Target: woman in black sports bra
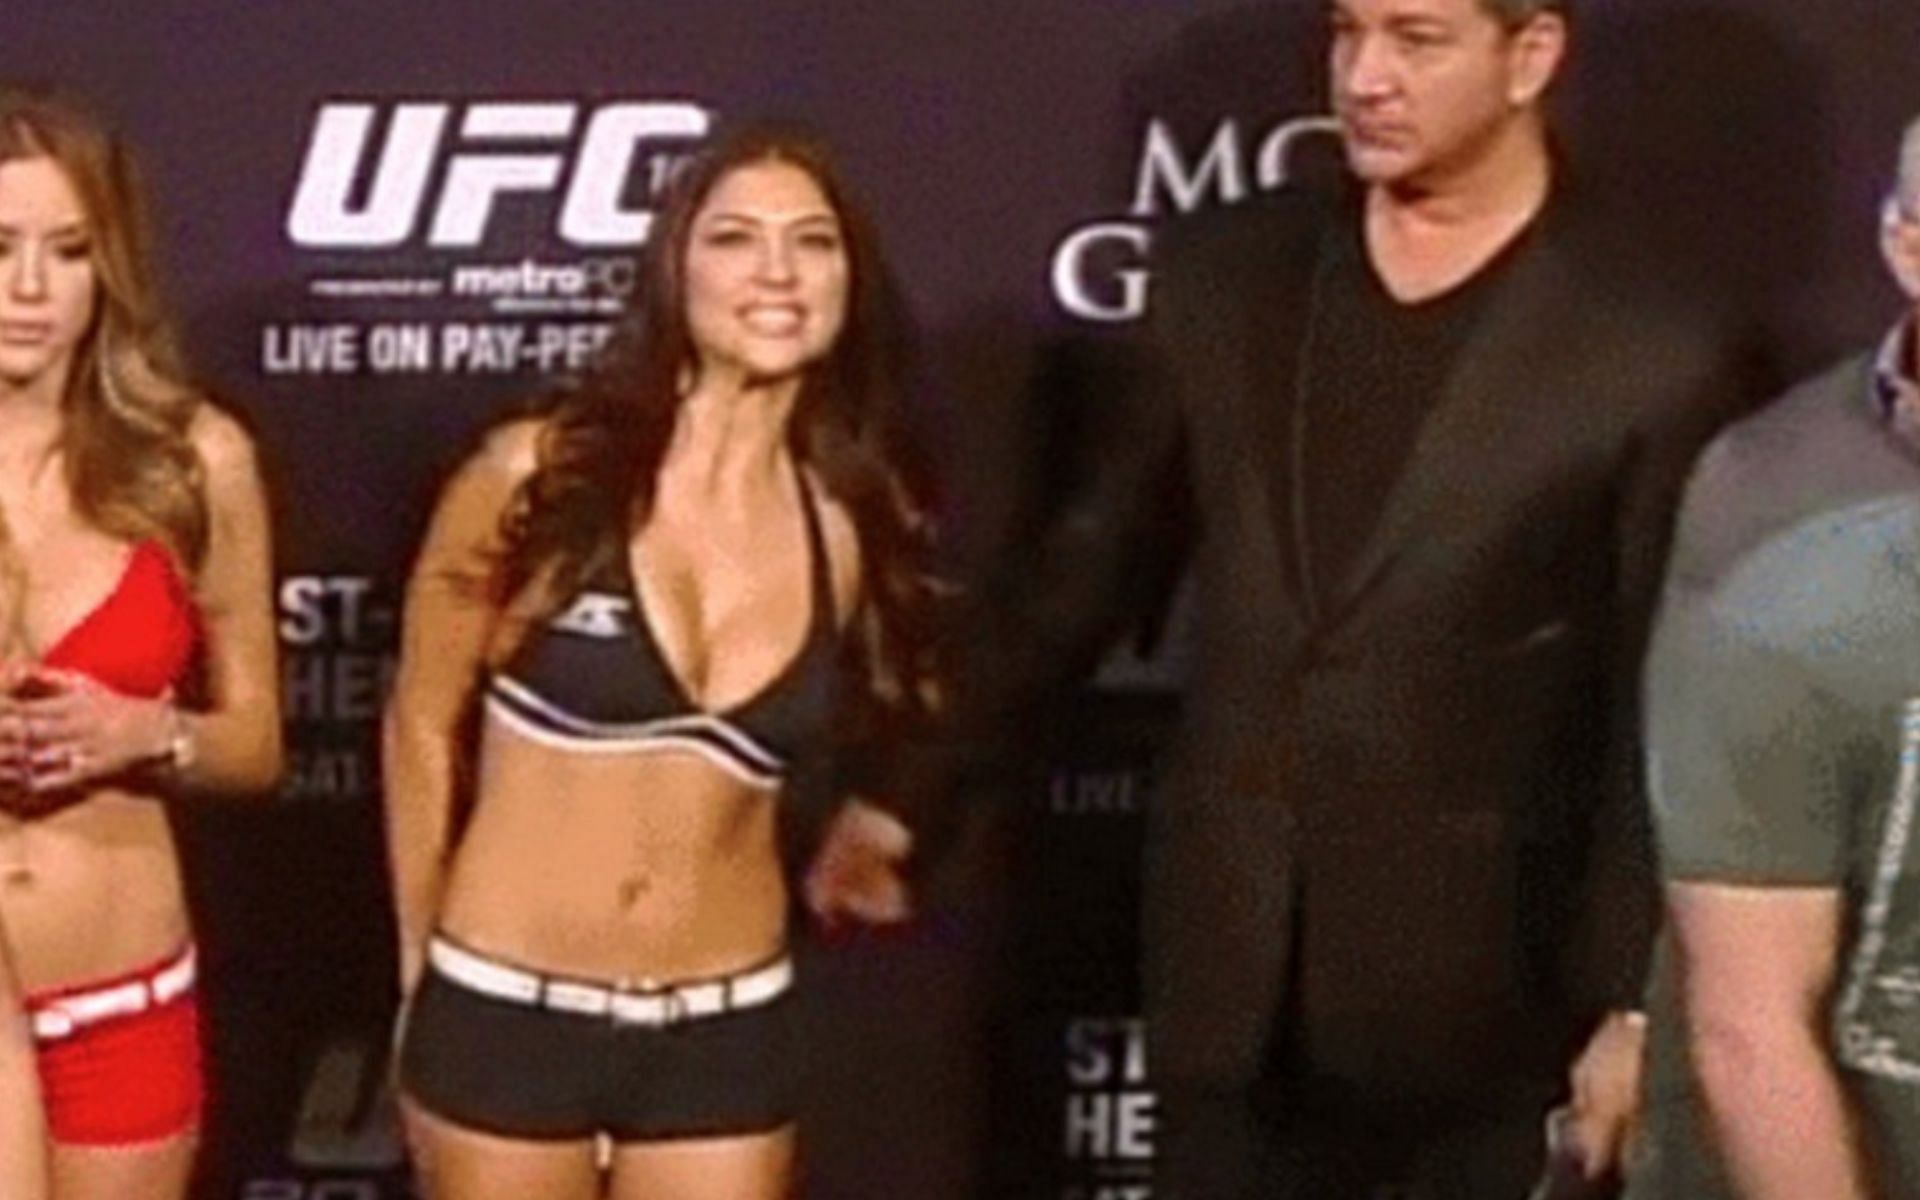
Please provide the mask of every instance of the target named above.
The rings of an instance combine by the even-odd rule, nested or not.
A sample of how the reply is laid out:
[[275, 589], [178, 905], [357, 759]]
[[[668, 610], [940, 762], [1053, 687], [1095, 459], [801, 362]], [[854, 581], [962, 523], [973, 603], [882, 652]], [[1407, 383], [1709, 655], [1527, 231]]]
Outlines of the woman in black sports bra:
[[[791, 1189], [796, 1068], [787, 933], [788, 894], [775, 828], [795, 763], [921, 714], [931, 693], [925, 520], [893, 436], [901, 332], [896, 305], [870, 233], [814, 143], [779, 132], [752, 129], [723, 140], [687, 166], [656, 218], [639, 303], [589, 377], [558, 390], [539, 417], [503, 425], [446, 487], [409, 589], [399, 675], [386, 723], [386, 789], [405, 1012], [399, 1063], [410, 1141], [432, 1197], [646, 1197], [650, 1200], [772, 1200]], [[807, 890], [816, 911], [885, 920], [905, 915], [897, 867], [911, 843], [904, 825], [875, 807], [851, 802], [835, 814]], [[472, 811], [456, 837], [456, 796], [471, 791]]]

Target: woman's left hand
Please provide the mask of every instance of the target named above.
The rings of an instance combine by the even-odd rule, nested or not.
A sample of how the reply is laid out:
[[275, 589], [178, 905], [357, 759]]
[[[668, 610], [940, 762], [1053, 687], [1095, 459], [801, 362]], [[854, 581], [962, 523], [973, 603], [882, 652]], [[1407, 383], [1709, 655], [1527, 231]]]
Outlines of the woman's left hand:
[[847, 918], [871, 924], [897, 923], [910, 917], [912, 910], [909, 892], [901, 870], [912, 851], [913, 834], [893, 816], [875, 806], [855, 800], [844, 805], [832, 819], [801, 886], [807, 904], [818, 919], [831, 928]]
[[135, 697], [115, 692], [91, 677], [71, 670], [34, 669], [26, 687], [0, 699], [0, 722], [17, 741], [9, 748], [28, 792], [49, 793], [71, 789], [86, 782], [116, 775], [131, 767], [163, 757], [172, 738], [174, 719], [170, 700]]

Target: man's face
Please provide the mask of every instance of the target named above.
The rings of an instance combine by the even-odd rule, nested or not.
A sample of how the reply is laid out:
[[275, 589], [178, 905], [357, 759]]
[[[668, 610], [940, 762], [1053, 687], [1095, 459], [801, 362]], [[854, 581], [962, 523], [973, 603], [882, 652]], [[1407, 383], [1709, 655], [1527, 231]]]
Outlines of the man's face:
[[1894, 279], [1905, 295], [1916, 304], [1920, 306], [1920, 188], [1915, 188], [1908, 194], [1896, 194], [1887, 200], [1882, 216], [1881, 245], [1884, 258]]
[[1341, 122], [1349, 166], [1366, 184], [1418, 188], [1443, 181], [1475, 165], [1508, 127], [1532, 107], [1551, 78], [1564, 44], [1564, 24], [1556, 14], [1542, 14], [1510, 29], [1475, 0], [1335, 0], [1331, 9], [1330, 80], [1335, 111]]

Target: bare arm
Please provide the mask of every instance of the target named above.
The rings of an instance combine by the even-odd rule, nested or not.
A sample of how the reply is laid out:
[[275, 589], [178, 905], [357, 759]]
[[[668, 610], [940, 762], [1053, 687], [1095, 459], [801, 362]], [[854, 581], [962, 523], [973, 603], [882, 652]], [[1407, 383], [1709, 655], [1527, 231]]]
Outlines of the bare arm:
[[1840, 942], [1841, 904], [1837, 889], [1674, 883], [1667, 888], [1669, 913], [1681, 952], [1692, 1058], [1730, 1175], [1745, 1200], [1862, 1200], [1869, 1195], [1856, 1128], [1823, 1031]]
[[32, 672], [48, 689], [30, 699], [8, 702], [9, 710], [23, 717], [33, 736], [30, 786], [36, 791], [57, 791], [133, 769], [166, 762], [174, 780], [198, 792], [265, 793], [275, 786], [283, 767], [276, 642], [271, 607], [272, 569], [268, 517], [251, 441], [235, 421], [211, 406], [202, 406], [188, 434], [202, 461], [209, 526], [206, 556], [193, 585], [205, 649], [207, 694], [201, 707], [184, 707], [172, 695], [150, 698], [122, 694], [80, 671], [37, 667]]
[[498, 542], [499, 521], [518, 483], [534, 465], [534, 426], [519, 423], [501, 430], [457, 473], [444, 490], [407, 589], [398, 672], [383, 724], [383, 766], [386, 825], [398, 930], [401, 994], [407, 997], [420, 976], [426, 940], [438, 911], [462, 755], [461, 732], [500, 615], [487, 584]]
[[178, 715], [190, 752], [179, 767], [183, 781], [198, 790], [247, 793], [264, 792], [275, 786], [283, 770], [282, 726], [279, 700], [277, 647], [272, 610], [272, 561], [267, 507], [251, 440], [236, 422], [212, 407], [203, 407], [190, 434], [204, 464], [210, 525], [208, 552], [196, 583], [206, 645], [209, 701], [206, 711]]
[[49, 1195], [45, 1120], [37, 1081], [31, 1041], [16, 979], [4, 940], [0, 940], [0, 1195], [15, 1200], [42, 1200]]
[[[829, 928], [844, 919], [877, 924], [897, 922], [911, 915], [911, 895], [904, 873], [916, 839], [901, 810], [911, 811], [911, 806], [877, 801], [858, 794], [841, 795], [837, 789], [825, 802], [833, 807], [802, 879], [801, 893], [812, 912]], [[835, 501], [821, 506], [838, 625], [845, 630], [863, 619], [865, 572], [858, 532], [847, 510]], [[840, 721], [848, 721], [847, 710], [869, 703], [861, 682], [843, 680]]]

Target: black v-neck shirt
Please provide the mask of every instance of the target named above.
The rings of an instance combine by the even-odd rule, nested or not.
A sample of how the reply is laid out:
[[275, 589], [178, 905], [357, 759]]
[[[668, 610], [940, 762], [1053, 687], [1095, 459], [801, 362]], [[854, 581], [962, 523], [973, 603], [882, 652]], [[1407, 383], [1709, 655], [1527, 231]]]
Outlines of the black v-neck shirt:
[[1362, 206], [1356, 196], [1327, 227], [1303, 336], [1295, 410], [1288, 438], [1296, 474], [1292, 482], [1295, 528], [1303, 556], [1298, 583], [1323, 615], [1331, 612], [1344, 579], [1383, 515], [1394, 486], [1408, 465], [1424, 422], [1442, 396], [1449, 377], [1490, 300], [1535, 239], [1544, 211], [1466, 281], [1436, 296], [1408, 304], [1393, 297], [1375, 270], [1366, 247]]

